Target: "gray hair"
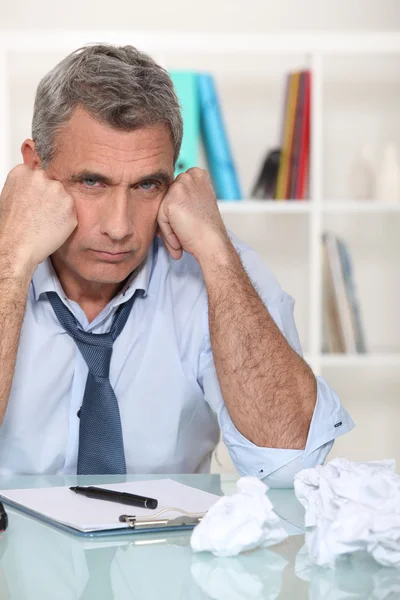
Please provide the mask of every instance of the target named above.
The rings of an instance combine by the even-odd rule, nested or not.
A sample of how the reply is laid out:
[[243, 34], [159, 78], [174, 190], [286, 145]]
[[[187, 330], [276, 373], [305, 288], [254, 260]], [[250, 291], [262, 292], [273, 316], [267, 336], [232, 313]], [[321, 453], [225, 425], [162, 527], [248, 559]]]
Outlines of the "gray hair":
[[148, 55], [131, 46], [116, 46], [101, 44], [82, 47], [70, 54], [54, 67], [40, 82], [36, 93], [32, 126], [32, 135], [43, 169], [47, 167], [56, 154], [56, 135], [68, 121], [77, 107], [81, 106], [97, 119], [119, 130], [127, 131], [158, 124], [164, 124], [169, 127], [174, 148], [174, 163], [177, 160], [182, 142], [183, 128], [181, 109], [169, 74]]

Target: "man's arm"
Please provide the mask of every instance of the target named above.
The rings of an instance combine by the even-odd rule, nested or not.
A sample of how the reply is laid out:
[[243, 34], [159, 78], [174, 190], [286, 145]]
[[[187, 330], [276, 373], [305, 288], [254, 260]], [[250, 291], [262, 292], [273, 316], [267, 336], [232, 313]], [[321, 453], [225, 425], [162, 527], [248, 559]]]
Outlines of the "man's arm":
[[[257, 446], [242, 435], [234, 425], [224, 402], [218, 380], [209, 334], [204, 339], [199, 365], [199, 383], [203, 390], [205, 399], [218, 418], [223, 440], [238, 471], [241, 475], [261, 477], [270, 488], [293, 487], [294, 475], [305, 468], [311, 468], [324, 463], [331, 449], [335, 439], [348, 432], [354, 427], [354, 423], [335, 392], [322, 377], [316, 377], [317, 387], [317, 402], [313, 413], [305, 447], [300, 449], [274, 448]], [[244, 266], [274, 321], [292, 348], [301, 356], [302, 351], [293, 314], [294, 300], [281, 289], [279, 284], [257, 254], [249, 248], [235, 244]], [[208, 313], [203, 318], [208, 318]]]
[[202, 269], [207, 288], [209, 304], [209, 324], [214, 361], [223, 398], [233, 423], [243, 436], [260, 447], [304, 449], [317, 395], [315, 378], [305, 361], [293, 350], [280, 331], [253, 287], [229, 238], [221, 218], [208, 174], [200, 169], [194, 168], [178, 176], [166, 194], [160, 208], [158, 220], [164, 243], [173, 258], [179, 259], [184, 249], [197, 259]]
[[32, 169], [25, 165], [18, 165], [9, 174], [0, 197], [0, 426], [3, 421], [6, 411], [13, 378], [20, 334], [30, 282], [37, 265], [49, 256], [64, 243], [76, 226], [77, 220], [73, 200], [58, 181], [50, 180], [41, 169]]
[[[0, 424], [2, 423], [5, 415], [13, 378], [18, 347], [20, 332], [23, 320], [30, 281], [33, 273], [29, 269], [13, 264], [13, 259], [4, 256], [0, 251], [0, 373]], [[4, 247], [0, 237], [0, 249]]]
[[291, 347], [270, 315], [245, 272], [238, 255], [230, 240], [226, 238], [209, 247], [199, 258], [208, 291], [210, 336], [216, 370], [223, 398], [234, 425], [244, 436], [259, 447], [304, 449], [317, 395], [316, 380], [309, 366]]

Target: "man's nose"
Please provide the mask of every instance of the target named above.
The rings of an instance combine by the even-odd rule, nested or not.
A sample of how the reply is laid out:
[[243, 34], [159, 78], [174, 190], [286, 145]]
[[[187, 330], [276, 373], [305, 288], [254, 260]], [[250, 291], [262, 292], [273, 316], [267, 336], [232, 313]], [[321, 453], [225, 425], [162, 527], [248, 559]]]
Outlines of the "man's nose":
[[101, 224], [101, 232], [108, 235], [113, 241], [120, 241], [132, 234], [134, 230], [133, 223], [133, 217], [131, 204], [129, 196], [129, 190], [123, 189], [115, 189], [108, 199], [107, 207], [102, 217]]

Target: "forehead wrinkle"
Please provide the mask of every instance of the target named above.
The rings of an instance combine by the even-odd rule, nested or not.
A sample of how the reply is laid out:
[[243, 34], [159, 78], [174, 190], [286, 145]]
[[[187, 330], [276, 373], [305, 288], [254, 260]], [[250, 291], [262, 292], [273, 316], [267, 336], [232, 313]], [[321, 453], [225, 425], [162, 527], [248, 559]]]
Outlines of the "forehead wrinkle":
[[140, 154], [139, 158], [148, 158], [150, 159], [161, 154], [166, 154], [167, 151], [163, 144], [159, 144], [156, 146], [151, 147], [125, 148], [119, 148], [114, 145], [102, 142], [92, 145], [86, 149], [87, 152], [107, 156], [111, 155], [111, 156], [115, 157], [116, 153], [120, 154], [123, 160], [133, 159], [135, 154]]
[[154, 142], [158, 144], [167, 140], [171, 141], [170, 133], [164, 125], [157, 125], [133, 129], [126, 131], [114, 128], [107, 124], [99, 121], [88, 114], [76, 112], [58, 133], [60, 137], [66, 137], [66, 141], [72, 138], [82, 138], [86, 141], [104, 141], [111, 140], [118, 145], [129, 145], [134, 141], [137, 143], [144, 143], [148, 144]]
[[[86, 155], [92, 159], [109, 163], [110, 160], [118, 162], [128, 163], [132, 162], [149, 161], [166, 156], [167, 156], [167, 150], [163, 144], [158, 144], [151, 147], [127, 148], [116, 148], [113, 144], [108, 144], [103, 142], [103, 143], [94, 144], [87, 148], [83, 149], [82, 155]], [[78, 159], [80, 158], [80, 154], [78, 150]]]
[[89, 127], [77, 128], [75, 122], [70, 129], [67, 128], [59, 133], [62, 146], [71, 142], [71, 137], [76, 137], [75, 141], [83, 140], [83, 146], [89, 147], [92, 146], [101, 146], [112, 151], [114, 154], [116, 151], [122, 153], [148, 151], [156, 152], [158, 150], [166, 151], [166, 145], [170, 140], [169, 136], [165, 136], [165, 132], [159, 129], [154, 136], [154, 128], [148, 131], [134, 130], [127, 132], [111, 130], [97, 130], [96, 127]]
[[142, 178], [144, 169], [150, 174], [162, 170], [169, 173], [173, 178], [173, 161], [171, 141], [169, 133], [160, 128], [152, 128], [148, 130], [134, 130], [130, 132], [122, 132], [109, 129], [90, 119], [70, 123], [59, 135], [58, 167], [63, 171], [76, 172], [85, 170], [99, 173], [110, 178], [126, 182]]

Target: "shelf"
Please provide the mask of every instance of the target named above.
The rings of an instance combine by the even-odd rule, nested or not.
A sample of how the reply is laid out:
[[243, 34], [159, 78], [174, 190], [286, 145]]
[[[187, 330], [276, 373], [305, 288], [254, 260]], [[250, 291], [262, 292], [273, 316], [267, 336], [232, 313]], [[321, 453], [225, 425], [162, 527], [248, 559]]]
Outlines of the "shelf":
[[[231, 213], [241, 213], [256, 214], [265, 213], [282, 214], [286, 213], [295, 214], [305, 214], [313, 211], [313, 204], [310, 200], [305, 201], [293, 200], [280, 201], [268, 200], [242, 200], [238, 201], [217, 201], [222, 214]], [[400, 213], [400, 202], [396, 204], [387, 204], [376, 201], [357, 201], [353, 200], [345, 201], [328, 201], [317, 204], [315, 202], [314, 209], [320, 208], [322, 213], [326, 214], [335, 213], [354, 213], [359, 214], [366, 213], [383, 214]]]
[[321, 203], [321, 208], [324, 213], [336, 213], [340, 212], [347, 213], [400, 213], [400, 203], [394, 204], [379, 202], [375, 200], [367, 201], [360, 201], [354, 200], [344, 201], [327, 201]]
[[218, 201], [221, 214], [240, 213], [254, 214], [267, 213], [280, 214], [287, 213], [304, 214], [310, 212], [311, 208], [311, 204], [310, 201], [303, 201], [289, 200], [285, 201], [263, 200], [242, 200], [238, 201]]
[[370, 353], [372, 354], [352, 354], [322, 355], [316, 360], [319, 360], [322, 367], [365, 367], [388, 366], [393, 366], [400, 367], [400, 354]]
[[367, 32], [351, 31], [340, 33], [317, 31], [266, 33], [256, 33], [252, 32], [242, 33], [215, 32], [207, 34], [196, 32], [125, 30], [100, 30], [95, 32], [91, 30], [71, 30], [49, 31], [43, 30], [21, 31], [8, 31], [3, 28], [0, 32], [0, 47], [14, 51], [63, 50], [82, 46], [94, 39], [100, 39], [105, 43], [123, 45], [135, 40], [136, 47], [163, 54], [167, 52], [179, 52], [209, 54], [222, 52], [233, 55], [244, 54], [265, 53], [269, 54], [320, 53], [332, 55], [338, 54], [365, 55], [373, 50], [373, 54], [384, 55], [400, 52], [400, 35], [396, 32]]

